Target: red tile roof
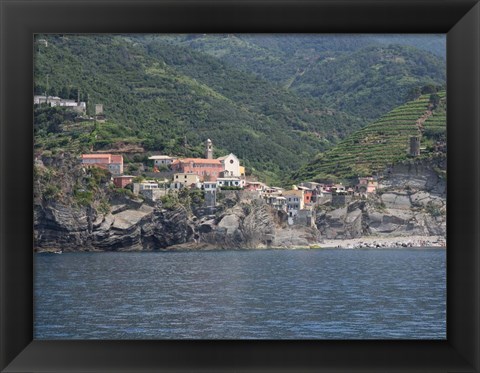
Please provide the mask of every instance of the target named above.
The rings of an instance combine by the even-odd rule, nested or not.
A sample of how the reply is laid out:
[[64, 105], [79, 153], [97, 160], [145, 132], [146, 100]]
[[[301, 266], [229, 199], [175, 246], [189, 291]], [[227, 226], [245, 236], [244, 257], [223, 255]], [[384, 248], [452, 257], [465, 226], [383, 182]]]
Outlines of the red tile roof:
[[106, 158], [110, 159], [111, 155], [112, 154], [82, 154], [82, 159], [89, 159], [102, 158]]
[[121, 155], [112, 155], [111, 158], [111, 162], [114, 163], [123, 163], [123, 156]]
[[190, 163], [192, 162], [198, 164], [214, 164], [221, 165], [221, 161], [217, 159], [212, 159], [194, 158], [182, 158], [184, 159], [180, 159], [174, 162], [174, 164], [183, 163]]

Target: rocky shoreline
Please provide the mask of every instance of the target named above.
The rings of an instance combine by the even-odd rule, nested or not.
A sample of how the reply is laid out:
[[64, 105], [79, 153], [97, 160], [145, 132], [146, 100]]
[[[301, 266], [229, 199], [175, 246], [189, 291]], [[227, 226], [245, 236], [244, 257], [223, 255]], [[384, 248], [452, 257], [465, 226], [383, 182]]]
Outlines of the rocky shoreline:
[[442, 236], [420, 236], [398, 237], [384, 237], [372, 236], [370, 237], [363, 237], [354, 239], [336, 240], [324, 240], [324, 243], [320, 246], [323, 248], [344, 248], [348, 249], [369, 248], [398, 248], [431, 247], [446, 248], [446, 239]]
[[[317, 244], [293, 246], [294, 247], [261, 245], [252, 249], [255, 250], [264, 250], [268, 249], [281, 250], [322, 249], [358, 249], [401, 248], [442, 248], [446, 249], [446, 241], [445, 237], [439, 236], [422, 236], [400, 237], [365, 237], [353, 239], [343, 239], [325, 240]], [[147, 252], [170, 251], [205, 251], [228, 250], [252, 250], [251, 248], [229, 248], [219, 247], [211, 244], [195, 242], [190, 242], [159, 249], [153, 249], [145, 250], [143, 249], [119, 250], [129, 252]], [[63, 253], [57, 248], [43, 248], [35, 250], [38, 253]], [[97, 250], [87, 250], [90, 252], [106, 252], [103, 250]], [[80, 252], [77, 250], [71, 252]], [[65, 251], [70, 252], [70, 250]]]

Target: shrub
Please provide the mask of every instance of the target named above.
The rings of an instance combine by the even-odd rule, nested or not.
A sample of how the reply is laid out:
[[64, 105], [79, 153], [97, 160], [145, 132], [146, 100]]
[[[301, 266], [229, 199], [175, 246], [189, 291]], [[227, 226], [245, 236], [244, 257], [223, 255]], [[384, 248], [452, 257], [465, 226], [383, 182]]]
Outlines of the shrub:
[[432, 217], [436, 217], [440, 216], [445, 215], [445, 212], [441, 210], [442, 209], [431, 201], [427, 203], [426, 208], [427, 213], [429, 213]]
[[60, 197], [61, 192], [59, 188], [57, 186], [50, 184], [48, 184], [43, 193], [43, 197], [47, 200], [51, 200]]
[[179, 202], [176, 194], [168, 194], [166, 195], [161, 197], [160, 200], [162, 204], [162, 207], [166, 209], [172, 209], [176, 206], [177, 206]]
[[81, 206], [88, 206], [92, 204], [93, 200], [93, 192], [89, 191], [77, 190], [74, 193], [74, 199], [77, 204]]

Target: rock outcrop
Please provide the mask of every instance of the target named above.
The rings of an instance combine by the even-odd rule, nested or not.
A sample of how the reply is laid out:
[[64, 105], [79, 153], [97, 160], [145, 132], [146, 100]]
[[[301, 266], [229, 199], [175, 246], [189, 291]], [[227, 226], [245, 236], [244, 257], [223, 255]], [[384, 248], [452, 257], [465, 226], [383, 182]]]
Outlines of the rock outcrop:
[[219, 249], [248, 249], [276, 247], [307, 246], [318, 241], [320, 236], [315, 228], [295, 228], [285, 229], [287, 217], [285, 213], [277, 211], [260, 199], [251, 197], [248, 192], [236, 192], [226, 197], [215, 215], [207, 214], [202, 210], [194, 213], [181, 205], [171, 209], [165, 209], [159, 204], [155, 206], [120, 200], [113, 205], [111, 214], [101, 215], [89, 208], [76, 208], [53, 202], [35, 206], [35, 226], [34, 233], [36, 250], [41, 251], [127, 251], [212, 248]]
[[441, 170], [445, 168], [444, 164], [432, 164], [425, 161], [420, 161], [412, 163], [397, 165], [389, 170], [385, 177], [381, 181], [379, 192], [363, 200], [353, 202], [347, 206], [336, 209], [328, 208], [317, 214], [316, 225], [325, 239], [350, 239], [368, 236], [408, 236], [412, 235], [423, 236], [446, 236], [446, 181], [442, 174]]

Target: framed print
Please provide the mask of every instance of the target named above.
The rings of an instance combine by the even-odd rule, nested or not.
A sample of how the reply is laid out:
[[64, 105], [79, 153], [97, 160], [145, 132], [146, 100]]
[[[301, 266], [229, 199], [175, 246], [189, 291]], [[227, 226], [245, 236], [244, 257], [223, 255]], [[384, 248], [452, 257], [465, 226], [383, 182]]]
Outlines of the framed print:
[[[1, 0], [1, 94], [0, 219], [1, 269], [0, 368], [2, 372], [79, 371], [373, 371], [476, 372], [480, 370], [479, 346], [479, 176], [480, 4], [476, 1], [365, 2], [361, 1], [252, 2], [222, 1], [17, 1]], [[208, 249], [221, 238], [222, 248], [237, 248], [239, 231], [252, 247], [282, 247], [271, 227], [257, 237], [259, 221], [247, 218], [253, 210], [264, 217], [263, 203], [276, 211], [276, 224], [311, 226], [323, 224], [321, 234], [330, 239], [352, 238], [362, 228], [376, 233], [403, 228], [405, 239], [396, 245], [430, 246], [434, 242], [416, 241], [412, 232], [420, 232], [406, 212], [390, 214], [392, 206], [407, 204], [423, 215], [422, 228], [446, 238], [446, 305], [441, 311], [420, 307], [408, 308], [410, 327], [422, 329], [421, 321], [434, 311], [447, 316], [439, 330], [397, 335], [395, 330], [378, 335], [365, 324], [363, 334], [346, 334], [332, 321], [331, 334], [314, 334], [307, 318], [299, 330], [295, 312], [283, 319], [272, 317], [270, 330], [297, 330], [285, 339], [282, 334], [249, 335], [246, 323], [238, 333], [220, 334], [222, 318], [208, 319], [210, 334], [188, 332], [149, 334], [148, 327], [132, 328], [111, 299], [103, 301], [105, 323], [93, 323], [89, 303], [101, 301], [88, 286], [79, 287], [77, 309], [66, 311], [59, 302], [78, 274], [65, 251], [75, 250], [76, 242], [88, 243], [85, 251], [145, 249]], [[446, 37], [446, 65], [427, 52], [414, 69], [428, 78], [421, 89], [390, 84], [413, 98], [396, 104], [395, 90], [375, 98], [376, 105], [363, 105], [346, 90], [336, 96], [327, 88], [341, 84], [334, 77], [364, 74], [347, 63], [334, 70], [342, 56], [326, 49], [316, 54], [287, 38], [321, 34], [362, 35], [362, 43], [401, 34], [438, 34]], [[408, 146], [405, 167], [420, 167], [419, 158], [439, 160], [433, 170], [443, 194], [448, 184], [448, 199], [422, 194], [408, 184], [403, 194], [379, 184], [372, 165], [379, 160], [362, 151], [388, 142], [390, 151], [381, 153], [384, 160]], [[165, 258], [154, 267], [138, 256], [138, 272], [166, 273], [169, 281], [150, 282], [147, 276], [135, 283], [134, 292], [160, 290], [166, 299], [188, 297], [194, 283], [208, 281], [213, 299], [219, 299], [222, 281], [211, 280], [201, 268], [219, 265], [181, 257], [187, 271]], [[267, 84], [259, 97], [252, 87], [249, 98], [241, 95], [260, 80], [249, 75], [239, 46], [247, 41], [259, 49], [281, 36], [302, 67], [263, 63], [279, 57], [273, 53], [258, 57], [250, 67], [274, 80], [285, 71], [294, 77], [279, 82], [296, 92], [286, 96]], [[126, 280], [126, 270], [112, 275], [104, 262], [128, 256], [87, 254], [96, 259], [82, 264], [85, 272], [113, 295]], [[54, 234], [48, 217], [39, 223], [38, 211], [32, 212], [39, 193], [51, 203], [42, 213], [58, 216], [72, 213], [54, 202], [61, 197], [84, 210], [86, 215], [72, 215], [69, 224], [85, 227], [77, 230], [62, 226]], [[226, 284], [221, 307], [211, 306], [216, 313], [228, 308], [232, 293], [249, 299], [253, 287], [265, 288], [264, 276], [246, 271], [252, 279], [241, 291]], [[405, 265], [395, 256], [397, 272], [414, 265], [425, 281], [445, 281], [445, 272], [432, 277], [432, 258], [414, 260]], [[391, 72], [402, 68], [414, 58], [407, 47], [404, 58], [391, 48], [380, 57]], [[179, 206], [180, 195], [200, 212], [185, 225], [168, 206]], [[281, 191], [274, 171], [294, 172], [309, 181]], [[262, 184], [262, 202], [247, 202], [228, 216], [226, 208], [233, 208], [240, 189], [256, 193]], [[298, 159], [329, 148], [334, 150], [314, 159], [322, 167], [293, 169]], [[319, 110], [317, 99], [297, 98], [297, 93], [315, 97], [321, 84], [330, 96], [321, 98], [336, 110]], [[395, 140], [385, 122], [403, 123], [413, 119], [421, 137], [398, 126]], [[362, 135], [344, 140], [344, 134], [359, 125], [358, 118], [371, 119], [376, 131], [363, 126]], [[207, 35], [236, 40], [239, 53], [228, 53]], [[317, 130], [335, 116], [347, 124], [329, 134]], [[418, 289], [426, 299], [444, 299], [445, 287]], [[376, 289], [366, 275], [331, 291], [347, 293], [358, 282]], [[232, 74], [229, 87], [222, 87], [215, 77], [230, 74], [227, 64], [245, 64]], [[310, 303], [313, 309], [316, 294], [288, 281], [277, 287], [311, 295]], [[70, 69], [59, 81], [57, 72], [76, 62], [75, 51], [83, 58], [85, 69]], [[339, 228], [334, 216], [337, 209], [344, 208], [352, 224]], [[318, 63], [333, 76], [327, 83], [315, 79], [319, 72], [309, 68]], [[345, 60], [372, 58], [346, 53], [357, 41], [341, 41]], [[178, 129], [157, 133], [146, 130], [155, 120]], [[356, 265], [371, 269], [382, 265], [369, 256], [356, 260]], [[212, 135], [205, 129], [214, 117], [225, 126]], [[119, 114], [136, 125], [119, 127], [110, 119]], [[176, 235], [187, 235], [178, 239], [158, 232], [158, 220]], [[318, 273], [303, 262], [304, 278], [316, 279]], [[295, 244], [326, 253], [313, 240]], [[131, 227], [146, 218], [156, 221], [134, 232]], [[81, 168], [68, 153], [73, 146], [81, 157]], [[56, 273], [45, 271], [52, 262], [65, 264]], [[71, 54], [54, 54], [57, 47], [69, 44]], [[239, 259], [227, 257], [225, 277]], [[322, 256], [322, 271], [328, 274], [330, 257]], [[346, 188], [335, 177], [346, 179], [360, 177]], [[172, 108], [180, 106], [193, 117], [177, 115]], [[368, 296], [355, 305], [360, 314], [368, 302]], [[40, 292], [39, 285], [58, 289], [58, 293]], [[143, 76], [132, 74], [134, 66], [146, 68]], [[182, 280], [187, 282], [180, 294], [172, 290]], [[384, 66], [376, 63], [368, 69], [371, 76]], [[366, 159], [358, 168], [348, 164], [352, 159]], [[369, 219], [355, 225], [353, 217], [361, 214]], [[379, 307], [390, 310], [388, 293]], [[339, 307], [337, 312], [354, 317], [356, 313]], [[62, 163], [52, 174], [48, 161]], [[201, 318], [201, 309], [193, 307], [191, 316]], [[433, 38], [422, 47], [435, 51]], [[150, 305], [133, 308], [147, 315]], [[231, 317], [251, 317], [249, 309]], [[320, 207], [313, 202], [325, 197], [329, 200]], [[122, 85], [128, 85], [133, 95], [123, 94]], [[271, 124], [284, 125], [280, 135]], [[176, 278], [174, 268], [189, 276]], [[174, 177], [159, 183], [157, 175]], [[365, 207], [366, 201], [376, 208], [373, 213]], [[88, 209], [94, 204], [103, 217]], [[68, 323], [73, 334], [55, 319]], [[372, 89], [362, 92], [364, 97], [375, 94]], [[185, 43], [198, 49], [187, 53]], [[102, 81], [97, 69], [110, 78]], [[64, 188], [53, 180], [72, 184]], [[102, 101], [102, 95], [119, 99]], [[116, 68], [105, 69], [104, 60]], [[372, 252], [356, 250], [341, 254]], [[110, 325], [108, 319], [124, 320]], [[297, 314], [309, 306], [299, 305]], [[375, 241], [377, 249], [386, 244]]]

